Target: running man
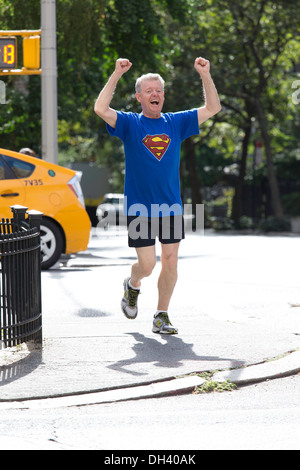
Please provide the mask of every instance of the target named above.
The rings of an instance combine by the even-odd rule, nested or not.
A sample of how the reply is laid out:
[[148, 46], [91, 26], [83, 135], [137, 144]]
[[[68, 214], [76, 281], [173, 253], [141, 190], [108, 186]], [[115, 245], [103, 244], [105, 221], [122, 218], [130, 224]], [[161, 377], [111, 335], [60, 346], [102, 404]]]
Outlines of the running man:
[[97, 99], [93, 110], [106, 122], [109, 134], [119, 138], [123, 141], [125, 153], [125, 203], [124, 212], [128, 220], [128, 245], [136, 249], [137, 261], [131, 268], [131, 276], [124, 280], [124, 296], [121, 302], [122, 311], [128, 319], [136, 319], [138, 312], [138, 299], [142, 279], [150, 275], [156, 264], [156, 236], [161, 243], [161, 270], [158, 282], [158, 301], [157, 310], [154, 316], [152, 332], [163, 334], [177, 334], [179, 330], [171, 325], [168, 313], [170, 302], [177, 280], [178, 253], [180, 242], [184, 237], [182, 201], [181, 203], [179, 171], [181, 142], [191, 136], [199, 134], [199, 126], [221, 110], [219, 97], [210, 74], [210, 62], [198, 56], [195, 61], [194, 66], [202, 80], [205, 99], [204, 106], [191, 110], [173, 113], [162, 113], [164, 101], [164, 81], [159, 74], [149, 74], [139, 77], [136, 83], [136, 98], [142, 109], [141, 114], [116, 111], [110, 106], [117, 85], [122, 76], [130, 70], [132, 63], [127, 59], [117, 59], [113, 73]]

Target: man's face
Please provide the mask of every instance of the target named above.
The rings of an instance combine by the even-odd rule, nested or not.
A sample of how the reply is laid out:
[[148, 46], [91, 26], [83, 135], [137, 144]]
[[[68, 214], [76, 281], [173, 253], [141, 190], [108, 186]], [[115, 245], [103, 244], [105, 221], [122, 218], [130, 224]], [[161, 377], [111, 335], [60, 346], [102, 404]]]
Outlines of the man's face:
[[136, 98], [141, 104], [143, 113], [145, 117], [154, 118], [160, 118], [162, 109], [164, 102], [164, 92], [161, 84], [159, 80], [148, 80], [141, 83], [141, 92], [136, 94]]

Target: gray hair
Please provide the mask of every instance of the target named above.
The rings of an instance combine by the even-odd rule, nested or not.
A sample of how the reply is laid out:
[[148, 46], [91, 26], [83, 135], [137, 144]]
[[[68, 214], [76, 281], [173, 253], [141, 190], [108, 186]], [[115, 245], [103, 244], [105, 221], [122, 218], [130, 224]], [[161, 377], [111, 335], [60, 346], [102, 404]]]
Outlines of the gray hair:
[[162, 77], [158, 74], [149, 73], [143, 75], [137, 79], [135, 87], [136, 91], [136, 93], [141, 93], [142, 85], [143, 82], [145, 81], [156, 80], [160, 81], [162, 88], [163, 92], [164, 90], [164, 86], [165, 82]]

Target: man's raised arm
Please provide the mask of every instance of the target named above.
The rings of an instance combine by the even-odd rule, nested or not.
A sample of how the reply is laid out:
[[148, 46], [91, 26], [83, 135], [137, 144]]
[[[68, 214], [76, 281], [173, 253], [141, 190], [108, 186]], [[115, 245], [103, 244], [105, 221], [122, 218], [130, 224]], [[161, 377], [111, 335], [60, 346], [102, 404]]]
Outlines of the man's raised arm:
[[205, 105], [198, 109], [198, 117], [199, 125], [201, 124], [211, 117], [216, 114], [221, 110], [221, 106], [218, 94], [211, 76], [210, 73], [210, 65], [209, 61], [203, 58], [199, 57], [195, 60], [194, 66], [200, 76], [202, 80], [205, 98]]
[[108, 124], [115, 129], [117, 119], [117, 115], [116, 111], [111, 108], [110, 104], [112, 100], [115, 89], [121, 77], [125, 73], [131, 68], [132, 64], [128, 59], [118, 59], [116, 62], [115, 69], [113, 73], [105, 86], [100, 93], [95, 103], [94, 109], [95, 113], [99, 116]]

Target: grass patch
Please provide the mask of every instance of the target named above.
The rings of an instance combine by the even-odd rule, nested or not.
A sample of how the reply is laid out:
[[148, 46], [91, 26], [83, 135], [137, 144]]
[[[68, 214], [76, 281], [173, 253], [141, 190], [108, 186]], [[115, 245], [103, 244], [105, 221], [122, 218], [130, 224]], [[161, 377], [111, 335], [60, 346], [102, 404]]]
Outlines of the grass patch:
[[227, 391], [232, 391], [236, 389], [237, 387], [236, 385], [228, 381], [229, 380], [222, 382], [217, 382], [210, 380], [206, 380], [206, 381], [202, 386], [198, 387], [196, 387], [193, 393], [196, 394], [209, 393], [213, 392], [217, 392], [221, 393]]
[[229, 380], [222, 382], [216, 382], [212, 380], [213, 375], [218, 371], [211, 371], [209, 372], [193, 373], [189, 375], [195, 375], [200, 377], [206, 381], [203, 385], [195, 387], [193, 394], [198, 394], [215, 392], [219, 392], [232, 391], [238, 388], [237, 387], [236, 385], [228, 381]]

